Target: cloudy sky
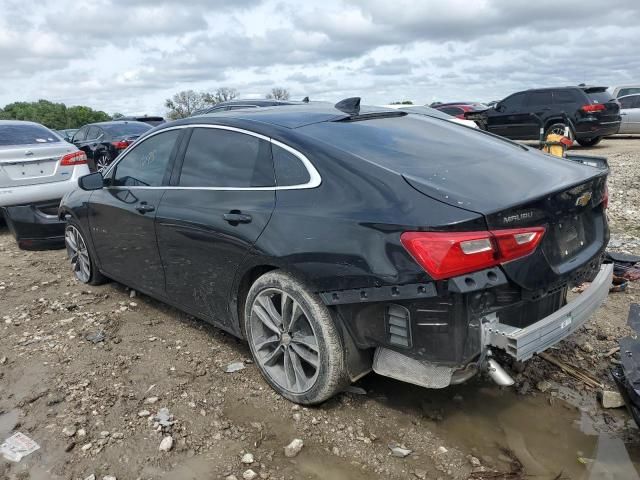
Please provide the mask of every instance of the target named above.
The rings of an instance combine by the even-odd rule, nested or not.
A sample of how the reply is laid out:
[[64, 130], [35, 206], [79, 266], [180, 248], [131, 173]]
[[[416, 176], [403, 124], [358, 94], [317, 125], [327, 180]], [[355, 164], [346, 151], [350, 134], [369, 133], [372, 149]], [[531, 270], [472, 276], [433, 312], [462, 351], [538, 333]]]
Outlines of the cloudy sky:
[[415, 103], [455, 100], [494, 100], [517, 90], [535, 87], [583, 83], [610, 85], [640, 82], [640, 2], [636, 0], [614, 0], [593, 3], [582, 0], [297, 0], [0, 0], [0, 106], [14, 101], [44, 98], [72, 105], [83, 104], [112, 113], [139, 114], [165, 114], [164, 99], [181, 90], [212, 91], [221, 86], [235, 87], [243, 97], [263, 97], [274, 85], [289, 88], [293, 98], [336, 101], [347, 96], [361, 96], [366, 104], [382, 104], [410, 98]]

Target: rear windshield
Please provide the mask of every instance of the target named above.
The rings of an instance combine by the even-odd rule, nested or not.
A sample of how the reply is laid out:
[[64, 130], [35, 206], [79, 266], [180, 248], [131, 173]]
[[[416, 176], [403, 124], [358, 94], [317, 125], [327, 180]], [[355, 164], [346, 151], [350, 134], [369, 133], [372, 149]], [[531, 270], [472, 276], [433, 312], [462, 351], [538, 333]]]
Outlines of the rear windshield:
[[111, 135], [115, 137], [131, 135], [140, 135], [145, 132], [152, 128], [150, 125], [140, 122], [133, 122], [129, 123], [111, 124], [103, 125], [100, 126]]
[[52, 132], [43, 126], [25, 124], [27, 125], [0, 125], [0, 145], [4, 146], [11, 145], [22, 145], [39, 144], [60, 142], [62, 140]]
[[609, 93], [605, 91], [601, 91], [603, 92], [592, 92], [586, 93], [586, 94], [589, 99], [591, 103], [605, 103], [613, 99], [613, 96]]

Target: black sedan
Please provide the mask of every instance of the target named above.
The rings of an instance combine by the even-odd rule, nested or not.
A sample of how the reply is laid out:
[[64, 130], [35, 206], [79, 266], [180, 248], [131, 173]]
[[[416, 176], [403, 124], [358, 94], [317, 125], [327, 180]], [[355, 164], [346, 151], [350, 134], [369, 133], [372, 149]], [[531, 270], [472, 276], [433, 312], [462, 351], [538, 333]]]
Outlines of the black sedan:
[[[80, 178], [79, 188], [62, 199], [59, 215], [67, 219], [66, 244], [76, 279], [95, 286], [109, 277], [247, 339], [256, 362], [268, 383], [286, 398], [306, 405], [321, 402], [371, 371], [426, 387], [439, 388], [466, 380], [484, 368], [503, 386], [512, 382], [491, 351], [525, 360], [554, 344], [583, 324], [607, 294], [612, 268], [600, 263], [609, 236], [605, 211], [607, 169], [549, 156], [484, 132], [463, 128], [445, 120], [381, 108], [360, 108], [359, 99], [349, 99], [333, 106], [318, 104], [253, 109], [189, 118], [166, 124], [143, 136], [104, 172]], [[566, 305], [568, 286], [588, 278], [592, 285], [576, 300]]]
[[119, 121], [103, 122], [88, 124], [79, 129], [73, 136], [71, 142], [79, 149], [85, 152], [87, 156], [89, 167], [91, 171], [104, 171], [119, 154], [131, 144], [140, 136], [152, 128], [149, 124], [137, 121]]

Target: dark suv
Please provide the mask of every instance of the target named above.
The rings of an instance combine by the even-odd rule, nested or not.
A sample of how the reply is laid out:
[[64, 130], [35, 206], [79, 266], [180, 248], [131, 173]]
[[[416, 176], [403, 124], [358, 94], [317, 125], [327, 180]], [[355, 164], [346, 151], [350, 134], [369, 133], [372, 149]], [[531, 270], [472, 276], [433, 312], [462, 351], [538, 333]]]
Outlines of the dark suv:
[[103, 122], [85, 125], [76, 132], [71, 141], [77, 148], [85, 152], [89, 165], [90, 171], [103, 171], [118, 155], [121, 151], [125, 149], [140, 136], [152, 128], [148, 123], [133, 121], [125, 121], [120, 120], [116, 121]]
[[582, 146], [594, 146], [605, 136], [616, 134], [621, 126], [620, 104], [606, 91], [606, 87], [576, 86], [555, 88], [535, 89], [514, 93], [484, 112], [469, 113], [465, 117], [477, 121], [482, 128], [498, 135], [517, 140], [539, 140], [541, 126], [546, 134], [556, 129], [561, 130], [565, 122], [569, 122], [573, 138]]

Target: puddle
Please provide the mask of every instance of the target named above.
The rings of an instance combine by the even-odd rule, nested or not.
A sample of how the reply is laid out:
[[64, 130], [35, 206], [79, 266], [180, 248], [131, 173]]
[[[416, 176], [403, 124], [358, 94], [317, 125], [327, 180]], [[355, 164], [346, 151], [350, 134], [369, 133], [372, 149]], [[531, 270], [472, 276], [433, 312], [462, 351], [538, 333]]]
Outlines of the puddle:
[[[430, 391], [376, 377], [370, 387], [385, 395], [382, 402], [400, 410], [405, 415], [417, 415], [435, 420], [429, 422], [429, 426], [445, 443], [459, 448], [502, 470], [508, 470], [509, 459], [503, 452], [505, 448], [513, 452], [523, 465], [526, 474], [540, 480], [560, 478], [593, 480], [598, 479], [640, 480], [640, 435], [635, 435], [636, 444], [626, 444], [613, 434], [607, 433], [607, 424], [595, 425], [587, 413], [560, 399], [555, 399], [551, 402], [546, 394], [519, 396], [510, 389], [501, 390], [496, 386], [479, 380], [466, 385]], [[623, 423], [629, 418], [623, 409], [606, 412], [611, 421]]]

